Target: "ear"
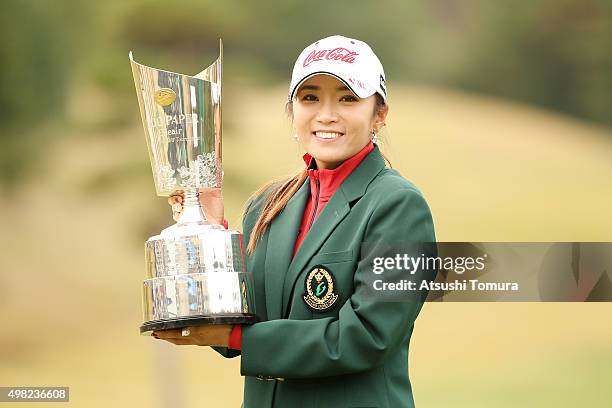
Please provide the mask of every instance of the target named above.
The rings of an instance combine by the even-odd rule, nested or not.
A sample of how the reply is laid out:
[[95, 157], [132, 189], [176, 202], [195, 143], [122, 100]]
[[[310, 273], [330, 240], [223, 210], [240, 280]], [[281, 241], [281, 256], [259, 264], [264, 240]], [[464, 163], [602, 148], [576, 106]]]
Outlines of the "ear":
[[294, 115], [293, 112], [293, 101], [288, 101], [285, 106], [285, 112], [288, 118], [293, 122]]
[[375, 119], [374, 128], [377, 134], [378, 133], [382, 130], [381, 129], [386, 125], [386, 120], [389, 110], [389, 106], [390, 105], [386, 104], [379, 108], [375, 116], [374, 121]]

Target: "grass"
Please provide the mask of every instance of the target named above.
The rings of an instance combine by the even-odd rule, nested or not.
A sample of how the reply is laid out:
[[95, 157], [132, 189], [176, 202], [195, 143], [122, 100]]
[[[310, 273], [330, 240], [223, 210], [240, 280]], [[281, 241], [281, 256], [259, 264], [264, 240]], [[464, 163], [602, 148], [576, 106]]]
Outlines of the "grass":
[[[0, 385], [70, 385], [73, 406], [240, 406], [242, 388], [238, 359], [225, 360], [207, 348], [174, 346], [139, 336], [141, 283], [144, 276], [143, 241], [172, 221], [165, 199], [156, 197], [149, 169], [139, 169], [148, 159], [140, 121], [136, 115], [130, 124], [121, 128], [89, 126], [86, 138], [73, 128], [51, 148], [44, 173], [16, 194], [0, 199], [2, 264], [0, 278], [0, 325]], [[440, 241], [611, 241], [612, 165], [612, 133], [607, 129], [534, 108], [447, 90], [413, 87], [394, 87], [384, 150], [398, 170], [422, 189], [432, 209]], [[424, 407], [466, 406], [537, 407], [604, 406], [612, 397], [604, 387], [612, 377], [612, 325], [608, 322], [612, 308], [609, 304], [473, 304], [427, 304], [418, 321], [411, 348], [411, 376], [418, 405]], [[268, 179], [293, 172], [303, 165], [284, 111], [285, 86], [271, 89], [249, 89], [227, 100], [224, 116], [231, 124], [224, 133], [225, 199], [230, 226], [238, 229], [242, 205], [252, 190]], [[87, 104], [78, 103], [73, 114], [87, 116]]]

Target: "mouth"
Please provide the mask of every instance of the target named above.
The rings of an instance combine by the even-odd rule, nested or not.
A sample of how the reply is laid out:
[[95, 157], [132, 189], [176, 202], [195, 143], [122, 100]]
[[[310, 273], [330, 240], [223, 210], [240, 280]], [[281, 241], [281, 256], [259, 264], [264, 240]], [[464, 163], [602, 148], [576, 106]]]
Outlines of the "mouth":
[[318, 139], [324, 141], [331, 141], [335, 140], [344, 135], [344, 133], [332, 131], [315, 131], [311, 133]]

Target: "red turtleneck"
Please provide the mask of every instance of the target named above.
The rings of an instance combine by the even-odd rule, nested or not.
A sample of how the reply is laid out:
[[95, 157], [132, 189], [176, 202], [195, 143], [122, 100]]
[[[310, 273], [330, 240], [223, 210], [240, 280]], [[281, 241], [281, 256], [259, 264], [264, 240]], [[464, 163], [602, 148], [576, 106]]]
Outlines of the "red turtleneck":
[[310, 180], [310, 199], [307, 204], [305, 209], [297, 239], [294, 248], [294, 256], [309, 230], [336, 190], [346, 178], [359, 164], [363, 159], [374, 147], [372, 142], [369, 142], [363, 149], [334, 169], [316, 169], [316, 162], [307, 152], [303, 157], [308, 167], [308, 173]]
[[[315, 160], [308, 153], [304, 154], [303, 158], [308, 168], [308, 173], [310, 180], [310, 197], [304, 211], [302, 220], [294, 248], [294, 257], [312, 225], [337, 189], [348, 176], [374, 148], [374, 144], [370, 141], [363, 149], [334, 169], [317, 169]], [[241, 325], [234, 325], [229, 338], [228, 347], [232, 349], [241, 350], [241, 344], [242, 332]]]

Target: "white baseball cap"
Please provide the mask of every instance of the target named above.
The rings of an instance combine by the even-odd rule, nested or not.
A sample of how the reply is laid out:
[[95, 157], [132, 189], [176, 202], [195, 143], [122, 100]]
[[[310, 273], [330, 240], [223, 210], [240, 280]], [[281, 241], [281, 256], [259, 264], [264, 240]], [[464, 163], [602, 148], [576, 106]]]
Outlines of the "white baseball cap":
[[358, 40], [338, 35], [334, 35], [320, 40], [308, 46], [302, 51], [294, 65], [288, 96], [289, 102], [293, 99], [297, 90], [302, 83], [312, 76], [319, 74], [325, 74], [333, 76], [345, 83], [347, 87], [359, 97], [364, 99], [378, 92], [386, 102], [387, 98], [387, 93], [385, 81], [385, 74], [381, 63], [368, 44]]

